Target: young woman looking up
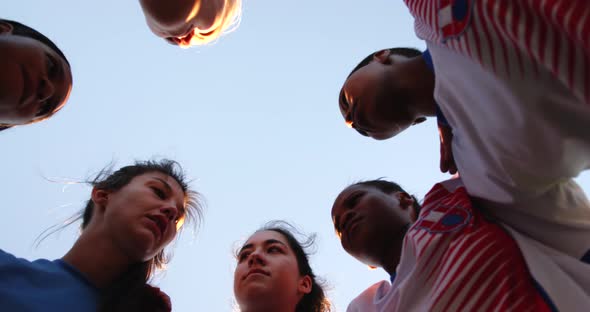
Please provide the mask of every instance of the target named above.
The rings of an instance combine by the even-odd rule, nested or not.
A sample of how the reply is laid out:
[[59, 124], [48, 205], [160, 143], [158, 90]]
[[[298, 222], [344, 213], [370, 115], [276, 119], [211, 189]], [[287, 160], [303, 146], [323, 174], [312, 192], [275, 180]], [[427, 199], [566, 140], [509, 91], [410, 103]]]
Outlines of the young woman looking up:
[[305, 249], [312, 245], [314, 237], [309, 237], [305, 242], [299, 242], [295, 237], [295, 228], [284, 221], [272, 221], [252, 234], [238, 251], [237, 256], [238, 263], [234, 275], [234, 294], [241, 312], [327, 312], [331, 310], [329, 302], [326, 297], [323, 289], [312, 270]]

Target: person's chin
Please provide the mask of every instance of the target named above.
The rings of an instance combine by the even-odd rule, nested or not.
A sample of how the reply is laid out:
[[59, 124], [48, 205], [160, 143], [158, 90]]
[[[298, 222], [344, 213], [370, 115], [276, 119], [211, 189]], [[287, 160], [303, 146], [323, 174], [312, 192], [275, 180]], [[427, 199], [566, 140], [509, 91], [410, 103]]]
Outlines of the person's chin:
[[162, 249], [163, 251], [163, 247], [159, 245], [156, 241], [152, 240], [146, 240], [137, 245], [137, 252], [140, 256], [141, 261], [147, 261], [151, 259], [157, 255]]
[[376, 140], [381, 141], [389, 139], [395, 136], [396, 135], [384, 133], [379, 133], [377, 134], [371, 134], [371, 137]]
[[158, 245], [158, 241], [152, 232], [146, 229], [142, 229], [142, 230], [136, 233], [136, 237], [133, 241], [132, 244], [138, 259], [145, 261], [150, 259], [158, 253], [159, 246]]
[[268, 296], [272, 291], [272, 287], [269, 286], [267, 282], [259, 279], [254, 280], [246, 281], [243, 287], [245, 288], [248, 295], [248, 297], [253, 298], [259, 297], [263, 298]]

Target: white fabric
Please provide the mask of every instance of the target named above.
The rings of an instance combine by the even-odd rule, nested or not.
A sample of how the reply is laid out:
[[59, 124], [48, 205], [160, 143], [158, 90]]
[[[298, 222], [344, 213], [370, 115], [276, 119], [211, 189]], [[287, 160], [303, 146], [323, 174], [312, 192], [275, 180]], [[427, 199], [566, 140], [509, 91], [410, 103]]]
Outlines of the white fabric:
[[[487, 209], [495, 217], [523, 235], [514, 236], [521, 249], [527, 252], [526, 260], [535, 278], [542, 285], [561, 311], [575, 311], [584, 301], [590, 307], [590, 265], [578, 261], [590, 248], [590, 204], [584, 193], [572, 179], [581, 171], [590, 167], [590, 107], [574, 96], [548, 73], [540, 72], [535, 79], [519, 79], [502, 78], [486, 70], [473, 60], [436, 44], [427, 43], [435, 65], [436, 79], [435, 98], [453, 130], [453, 152], [457, 167], [470, 195], [483, 199], [478, 205]], [[562, 275], [562, 284], [553, 285], [558, 275]]]
[[574, 311], [587, 312], [590, 306], [590, 298], [589, 294], [590, 286], [590, 265], [580, 265], [581, 262], [577, 259], [569, 256], [540, 243], [516, 231], [508, 226], [504, 226], [509, 232], [518, 244], [527, 264], [531, 274], [551, 298], [556, 307], [561, 311]]
[[435, 65], [436, 79], [435, 97], [453, 130], [453, 154], [462, 179], [470, 195], [484, 199], [480, 204], [488, 208], [494, 216], [518, 230], [550, 246], [579, 259], [590, 247], [590, 203], [583, 192], [571, 178], [590, 166], [590, 131], [586, 128], [590, 123], [590, 108], [572, 95], [549, 75], [543, 75], [537, 80], [502, 80], [470, 59], [437, 45], [428, 44]]
[[390, 289], [391, 285], [388, 281], [381, 281], [374, 284], [358, 295], [355, 299], [351, 301], [347, 308], [346, 312], [378, 312], [377, 308], [375, 304], [375, 301], [382, 297], [386, 296]]

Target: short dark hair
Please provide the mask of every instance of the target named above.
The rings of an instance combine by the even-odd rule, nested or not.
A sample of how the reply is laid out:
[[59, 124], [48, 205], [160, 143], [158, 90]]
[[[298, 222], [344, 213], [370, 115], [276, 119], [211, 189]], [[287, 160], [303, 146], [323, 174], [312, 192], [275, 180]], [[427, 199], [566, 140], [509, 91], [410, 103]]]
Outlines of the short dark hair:
[[[373, 187], [387, 194], [390, 194], [396, 192], [402, 192], [407, 193], [399, 184], [379, 178], [379, 179], [370, 180], [362, 181], [352, 184], [351, 186], [356, 186], [354, 185]], [[410, 195], [414, 200], [413, 207], [417, 217], [421, 209], [421, 207], [416, 197], [412, 195]]]
[[[318, 277], [314, 274], [309, 261], [309, 253], [305, 251], [308, 250], [314, 245], [316, 234], [304, 235], [288, 222], [280, 220], [274, 220], [267, 223], [255, 232], [268, 231], [274, 231], [284, 236], [295, 255], [298, 265], [299, 273], [302, 277], [306, 275], [311, 278], [312, 282], [311, 292], [303, 296], [296, 306], [296, 312], [327, 312], [331, 311], [331, 304], [326, 295], [322, 285]], [[295, 235], [304, 237], [304, 240], [298, 240]]]

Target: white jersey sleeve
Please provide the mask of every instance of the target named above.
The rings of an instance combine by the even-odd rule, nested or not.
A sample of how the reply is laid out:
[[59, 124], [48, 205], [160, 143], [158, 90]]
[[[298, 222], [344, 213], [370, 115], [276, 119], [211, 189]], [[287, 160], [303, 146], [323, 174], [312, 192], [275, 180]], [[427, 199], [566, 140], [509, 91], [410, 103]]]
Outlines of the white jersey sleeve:
[[476, 62], [442, 46], [428, 43], [429, 49], [435, 65], [436, 77], [435, 97], [453, 130], [453, 152], [458, 170], [470, 195], [484, 200], [480, 205], [488, 208], [499, 219], [540, 241], [580, 259], [590, 247], [590, 205], [584, 193], [572, 179], [581, 171], [590, 167], [590, 107], [576, 97], [549, 73], [538, 74], [535, 79], [500, 77], [482, 67]]
[[375, 304], [375, 300], [380, 298], [386, 294], [390, 290], [391, 284], [387, 281], [381, 281], [374, 284], [365, 290], [354, 299], [350, 303], [347, 308], [346, 312], [374, 312], [378, 311]]
[[525, 1], [503, 0], [447, 0], [435, 1], [405, 0], [414, 18], [417, 35], [426, 41], [434, 64], [435, 76], [435, 98], [453, 131], [453, 152], [458, 170], [470, 195], [484, 200], [481, 206], [489, 207], [497, 218], [533, 238], [579, 259], [590, 247], [590, 205], [584, 193], [572, 179], [590, 166], [590, 6], [586, 0], [535, 0]]

